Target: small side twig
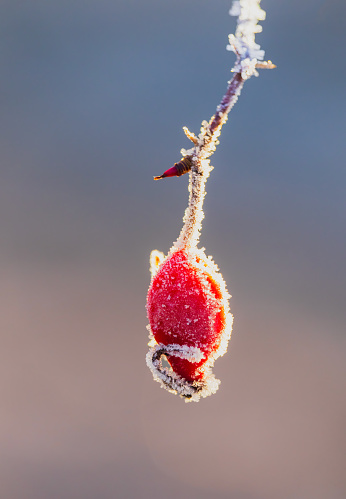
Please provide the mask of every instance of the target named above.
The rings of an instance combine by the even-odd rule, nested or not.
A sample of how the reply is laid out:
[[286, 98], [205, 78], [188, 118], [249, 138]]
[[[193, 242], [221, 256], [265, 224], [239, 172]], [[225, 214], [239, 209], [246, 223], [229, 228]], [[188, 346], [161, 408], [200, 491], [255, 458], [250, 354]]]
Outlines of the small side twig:
[[189, 130], [185, 125], [183, 128], [183, 130], [184, 132], [189, 139], [196, 145], [198, 144], [198, 140], [194, 133]]

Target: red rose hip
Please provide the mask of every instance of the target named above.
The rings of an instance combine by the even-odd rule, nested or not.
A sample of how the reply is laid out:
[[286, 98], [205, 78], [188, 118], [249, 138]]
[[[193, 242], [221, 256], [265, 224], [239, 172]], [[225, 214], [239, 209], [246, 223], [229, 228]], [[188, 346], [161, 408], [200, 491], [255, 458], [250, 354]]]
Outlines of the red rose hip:
[[[161, 262], [163, 255], [158, 252], [152, 252], [152, 271], [153, 275], [147, 298], [147, 309], [152, 339], [150, 345], [154, 348], [147, 354], [147, 362], [155, 377], [164, 387], [188, 400], [198, 400], [216, 391], [219, 383], [210, 371], [216, 358], [225, 353], [232, 329], [232, 317], [229, 311], [228, 301], [229, 295], [222, 277], [211, 258], [207, 258], [203, 250], [195, 248], [185, 249], [177, 249], [173, 248], [167, 258]], [[162, 368], [161, 355], [166, 357], [172, 369]]]

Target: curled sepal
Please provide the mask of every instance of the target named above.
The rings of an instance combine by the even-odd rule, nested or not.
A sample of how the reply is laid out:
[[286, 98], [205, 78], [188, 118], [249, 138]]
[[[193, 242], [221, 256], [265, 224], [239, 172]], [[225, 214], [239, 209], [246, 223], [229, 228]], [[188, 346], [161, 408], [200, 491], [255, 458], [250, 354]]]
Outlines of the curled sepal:
[[170, 368], [163, 367], [162, 362], [162, 355], [168, 360], [173, 357], [187, 360], [194, 363], [200, 362], [204, 356], [203, 352], [199, 348], [195, 347], [182, 346], [177, 344], [170, 344], [168, 345], [158, 344], [149, 350], [146, 357], [146, 361], [148, 366], [152, 372], [154, 379], [160, 383], [162, 387], [174, 394], [177, 394], [187, 402], [192, 401], [198, 402], [201, 397], [206, 397], [211, 394], [216, 392], [220, 383], [210, 371], [208, 377], [201, 381], [196, 380], [190, 381], [180, 376]]

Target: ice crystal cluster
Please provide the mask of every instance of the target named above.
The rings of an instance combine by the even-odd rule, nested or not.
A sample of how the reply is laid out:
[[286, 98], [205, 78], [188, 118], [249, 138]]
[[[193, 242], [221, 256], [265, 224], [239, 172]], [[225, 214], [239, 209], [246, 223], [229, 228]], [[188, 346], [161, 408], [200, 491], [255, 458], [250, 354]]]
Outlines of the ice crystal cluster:
[[226, 48], [236, 53], [238, 57], [237, 63], [232, 71], [235, 72], [240, 71], [244, 80], [253, 75], [257, 75], [256, 67], [259, 61], [262, 61], [265, 53], [255, 41], [255, 34], [262, 31], [262, 27], [256, 23], [265, 19], [266, 15], [265, 11], [260, 8], [260, 0], [241, 0], [234, 1], [229, 13], [234, 16], [238, 16], [238, 21], [235, 35], [229, 34], [229, 44]]
[[[198, 137], [184, 126], [184, 132], [193, 144], [193, 148], [180, 150], [184, 158], [157, 179], [182, 175], [181, 165], [190, 167], [189, 202], [184, 217], [184, 224], [178, 239], [173, 245], [167, 256], [156, 250], [152, 251], [150, 258], [150, 268], [152, 276], [147, 298], [147, 309], [149, 324], [150, 349], [146, 358], [148, 366], [151, 370], [154, 378], [164, 388], [188, 401], [197, 401], [217, 391], [220, 381], [214, 377], [212, 370], [215, 360], [226, 352], [232, 329], [233, 318], [229, 309], [229, 295], [223, 278], [212, 258], [206, 256], [204, 248], [198, 248], [199, 237], [203, 218], [203, 203], [205, 195], [205, 184], [212, 169], [209, 158], [216, 149], [223, 124], [227, 121], [229, 112], [237, 100], [245, 81], [253, 75], [257, 75], [256, 68], [269, 68], [276, 67], [269, 61], [263, 63], [264, 52], [255, 41], [255, 34], [261, 31], [258, 21], [265, 19], [265, 13], [259, 6], [261, 0], [240, 0], [233, 3], [229, 14], [239, 16], [235, 35], [229, 35], [229, 45], [226, 47], [236, 53], [237, 59], [233, 70], [234, 76], [228, 83], [226, 92], [211, 119], [203, 122]], [[164, 367], [162, 359], [168, 360], [169, 367]]]

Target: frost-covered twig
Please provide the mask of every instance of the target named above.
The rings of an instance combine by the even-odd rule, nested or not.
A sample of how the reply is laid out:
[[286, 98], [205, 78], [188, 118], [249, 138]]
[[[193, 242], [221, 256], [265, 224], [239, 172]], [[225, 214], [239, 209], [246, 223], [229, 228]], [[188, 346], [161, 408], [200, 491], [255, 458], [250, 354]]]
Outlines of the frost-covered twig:
[[[201, 225], [204, 215], [202, 209], [205, 193], [205, 183], [212, 168], [209, 162], [209, 158], [215, 151], [223, 124], [227, 121], [228, 114], [236, 102], [246, 80], [254, 75], [258, 75], [257, 68], [275, 68], [271, 61], [263, 61], [264, 52], [255, 41], [255, 34], [262, 31], [262, 27], [258, 25], [258, 21], [265, 19], [265, 12], [260, 7], [260, 0], [240, 0], [234, 2], [229, 14], [239, 16], [235, 35], [230, 34], [227, 49], [233, 51], [237, 57], [236, 62], [232, 70], [234, 76], [228, 83], [226, 92], [217, 108], [216, 112], [208, 122], [203, 122], [198, 138], [184, 126], [184, 132], [195, 146], [189, 150], [182, 149], [183, 156], [190, 159], [191, 165], [189, 188], [190, 195], [189, 202], [184, 218], [184, 225], [175, 246], [179, 248], [185, 246], [197, 246]], [[167, 175], [160, 176], [156, 178], [162, 178]]]

